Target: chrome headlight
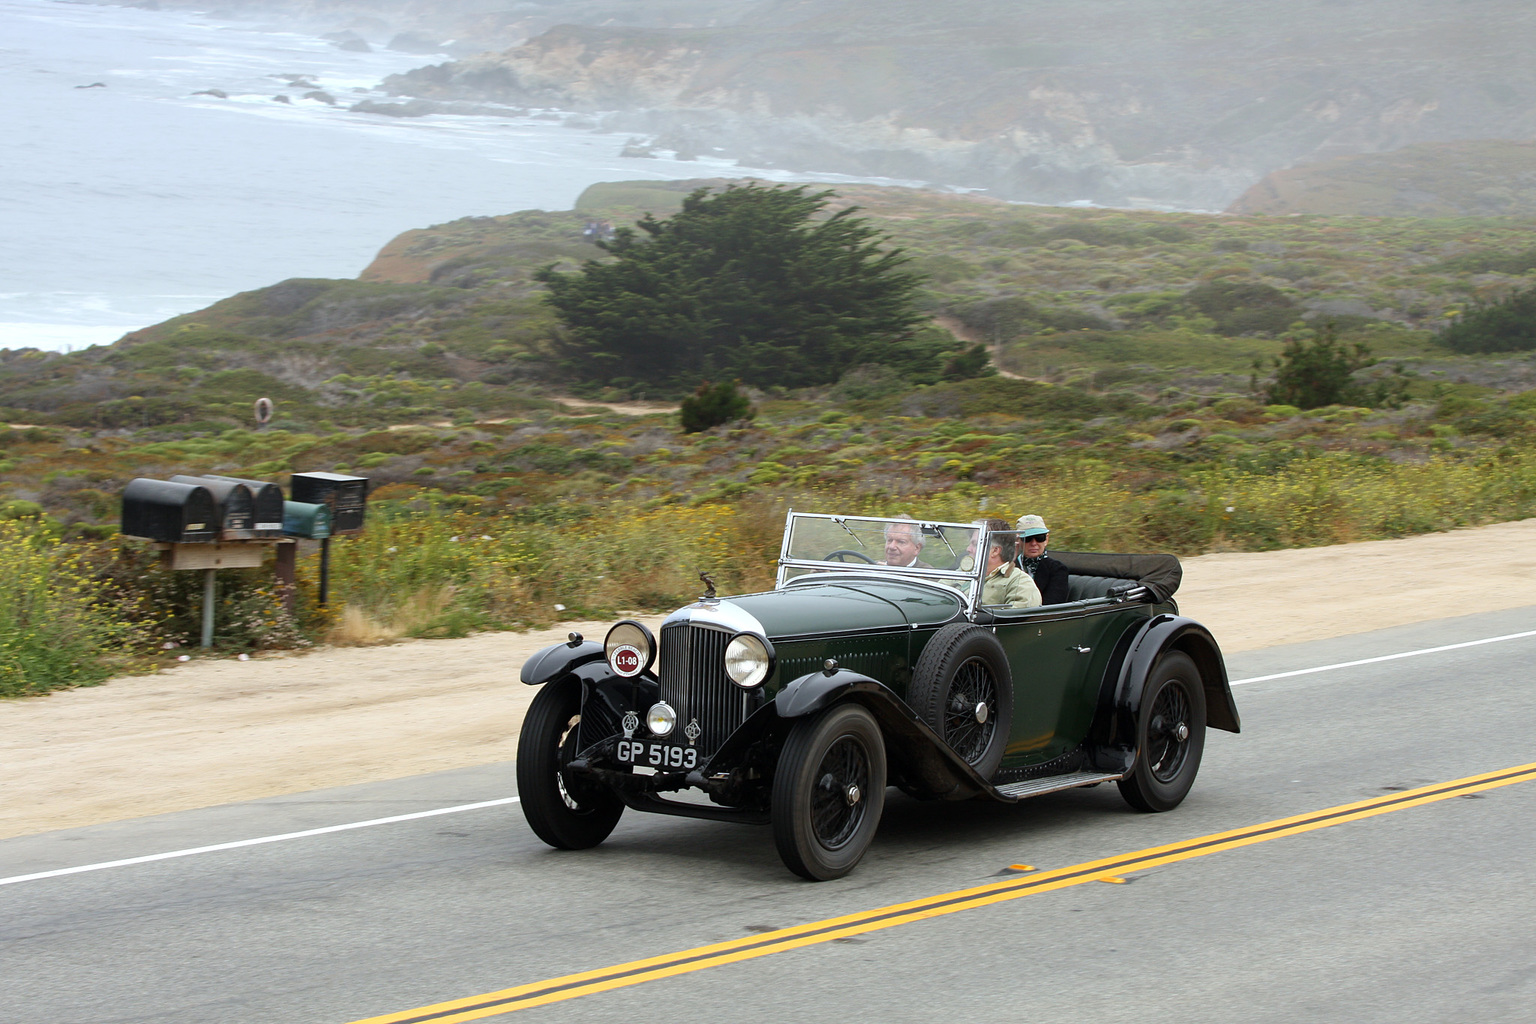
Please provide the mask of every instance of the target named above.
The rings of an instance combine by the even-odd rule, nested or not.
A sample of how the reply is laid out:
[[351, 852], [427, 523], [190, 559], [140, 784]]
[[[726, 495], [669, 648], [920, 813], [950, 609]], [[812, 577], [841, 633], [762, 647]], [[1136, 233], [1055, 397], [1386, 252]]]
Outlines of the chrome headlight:
[[646, 718], [646, 724], [652, 734], [663, 737], [669, 735], [676, 725], [677, 715], [674, 709], [663, 701], [655, 704], [648, 712]]
[[609, 630], [604, 642], [605, 655], [610, 668], [617, 675], [626, 678], [638, 676], [653, 664], [656, 652], [656, 645], [653, 635], [645, 626], [632, 620], [622, 620]]
[[763, 684], [771, 672], [773, 665], [773, 650], [765, 639], [753, 633], [739, 633], [731, 639], [726, 649], [724, 658], [726, 673], [737, 685], [747, 689], [755, 688]]

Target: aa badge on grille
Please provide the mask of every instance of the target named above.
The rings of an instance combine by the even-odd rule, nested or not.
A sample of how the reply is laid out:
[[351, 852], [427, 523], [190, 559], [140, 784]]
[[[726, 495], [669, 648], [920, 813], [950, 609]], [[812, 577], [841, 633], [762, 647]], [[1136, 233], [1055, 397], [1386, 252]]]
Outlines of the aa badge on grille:
[[638, 715], [633, 711], [626, 711], [623, 717], [622, 722], [623, 735], [626, 740], [632, 739], [633, 735], [637, 729], [640, 721]]

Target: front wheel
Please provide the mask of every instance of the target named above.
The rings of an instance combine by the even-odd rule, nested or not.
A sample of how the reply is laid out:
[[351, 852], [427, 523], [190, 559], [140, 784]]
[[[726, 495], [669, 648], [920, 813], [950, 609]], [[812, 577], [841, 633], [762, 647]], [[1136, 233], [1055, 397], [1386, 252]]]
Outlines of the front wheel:
[[1137, 728], [1138, 757], [1130, 774], [1117, 783], [1123, 797], [1135, 809], [1147, 812], [1169, 811], [1178, 805], [1191, 789], [1202, 757], [1206, 720], [1204, 690], [1199, 671], [1189, 656], [1176, 651], [1163, 654], [1154, 666], [1144, 688]]
[[600, 844], [612, 833], [625, 807], [611, 791], [592, 782], [571, 776], [563, 768], [576, 754], [577, 727], [580, 720], [581, 688], [577, 680], [569, 678], [546, 684], [534, 698], [525, 717], [517, 751], [517, 776], [520, 804], [530, 827], [542, 841], [558, 849], [586, 849]]
[[882, 735], [873, 715], [857, 704], [842, 704], [795, 723], [781, 751], [773, 784], [771, 815], [776, 846], [787, 868], [814, 882], [844, 876], [858, 864], [874, 837], [883, 810], [887, 764]]

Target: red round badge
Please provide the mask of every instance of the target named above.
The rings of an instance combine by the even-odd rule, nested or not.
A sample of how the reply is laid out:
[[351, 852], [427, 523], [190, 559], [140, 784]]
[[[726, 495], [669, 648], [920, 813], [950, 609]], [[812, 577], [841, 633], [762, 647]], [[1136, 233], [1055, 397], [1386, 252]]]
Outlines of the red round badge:
[[622, 645], [615, 648], [610, 656], [610, 665], [617, 674], [623, 677], [632, 677], [637, 675], [643, 670], [645, 662], [639, 650], [631, 645]]

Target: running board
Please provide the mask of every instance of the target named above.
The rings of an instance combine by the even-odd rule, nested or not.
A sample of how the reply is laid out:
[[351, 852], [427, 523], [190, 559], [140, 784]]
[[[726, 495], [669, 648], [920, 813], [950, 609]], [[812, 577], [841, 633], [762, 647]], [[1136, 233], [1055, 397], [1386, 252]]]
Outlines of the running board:
[[1076, 772], [1068, 774], [1051, 776], [998, 786], [995, 791], [1003, 797], [1013, 800], [1019, 800], [1068, 789], [1094, 785], [1102, 782], [1115, 781], [1125, 777], [1120, 773]]

